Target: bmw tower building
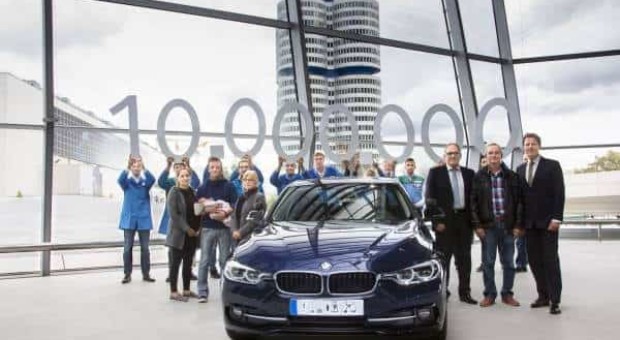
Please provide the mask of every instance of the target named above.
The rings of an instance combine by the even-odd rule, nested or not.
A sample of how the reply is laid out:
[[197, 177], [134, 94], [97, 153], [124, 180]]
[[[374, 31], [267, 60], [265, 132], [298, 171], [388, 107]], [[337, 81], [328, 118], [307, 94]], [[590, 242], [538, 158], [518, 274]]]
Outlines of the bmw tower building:
[[[380, 70], [380, 48], [376, 45], [307, 33], [305, 38], [315, 129], [318, 129], [323, 113], [328, 106], [340, 104], [346, 106], [353, 114], [359, 128], [359, 152], [371, 152], [374, 158], [378, 157], [374, 143], [373, 126], [377, 113], [381, 106], [381, 82], [377, 75]], [[303, 20], [305, 25], [332, 29], [373, 36], [379, 36], [379, 9], [377, 0], [303, 0], [302, 5]], [[291, 49], [288, 34], [285, 30], [280, 30], [277, 34], [278, 107], [296, 99]], [[320, 131], [330, 135], [330, 146], [335, 153], [347, 153], [351, 138], [351, 126], [344, 114], [337, 112], [330, 117], [328, 131]], [[299, 136], [299, 117], [295, 111], [286, 114], [281, 126], [282, 136]], [[283, 140], [282, 144], [286, 152], [290, 154], [299, 150], [300, 146], [298, 141]], [[278, 19], [287, 20], [286, 4], [284, 0], [278, 3]], [[316, 150], [321, 150], [325, 148], [316, 138]]]

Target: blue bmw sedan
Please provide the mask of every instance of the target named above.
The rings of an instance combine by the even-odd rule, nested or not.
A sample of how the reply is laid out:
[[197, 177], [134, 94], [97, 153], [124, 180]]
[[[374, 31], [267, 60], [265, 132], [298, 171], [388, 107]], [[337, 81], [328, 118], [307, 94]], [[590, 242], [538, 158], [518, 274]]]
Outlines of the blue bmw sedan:
[[434, 250], [432, 236], [416, 209], [411, 205], [402, 186], [394, 179], [326, 179], [313, 181], [299, 181], [287, 186], [268, 214], [256, 222], [257, 227], [251, 237], [237, 247], [225, 267], [222, 291], [223, 310], [226, 330], [230, 338], [235, 340], [254, 339], [261, 335], [284, 334], [361, 334], [394, 335], [407, 337], [430, 336], [440, 340], [446, 337], [447, 327], [445, 271], [438, 255]]

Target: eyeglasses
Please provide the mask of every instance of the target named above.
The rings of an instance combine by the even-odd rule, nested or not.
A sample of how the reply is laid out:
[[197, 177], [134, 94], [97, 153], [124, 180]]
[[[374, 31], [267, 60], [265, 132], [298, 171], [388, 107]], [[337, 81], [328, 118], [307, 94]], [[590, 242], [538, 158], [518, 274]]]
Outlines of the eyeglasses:
[[446, 155], [449, 156], [455, 156], [460, 154], [460, 152], [447, 152]]

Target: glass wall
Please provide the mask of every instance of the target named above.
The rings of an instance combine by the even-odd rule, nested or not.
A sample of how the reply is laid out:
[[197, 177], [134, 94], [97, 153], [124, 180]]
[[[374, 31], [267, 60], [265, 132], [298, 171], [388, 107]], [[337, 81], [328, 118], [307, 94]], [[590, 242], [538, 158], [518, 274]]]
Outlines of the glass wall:
[[[42, 19], [41, 1], [2, 0], [0, 4], [0, 20], [4, 28], [0, 31], [0, 156], [2, 160], [0, 164], [0, 232], [3, 236], [0, 240], [0, 246], [38, 243], [41, 239], [43, 176], [43, 159], [44, 135], [42, 131], [43, 117], [43, 97], [41, 93], [42, 75]], [[0, 254], [0, 274], [15, 272], [26, 272], [40, 270], [40, 257], [38, 253], [31, 254]]]

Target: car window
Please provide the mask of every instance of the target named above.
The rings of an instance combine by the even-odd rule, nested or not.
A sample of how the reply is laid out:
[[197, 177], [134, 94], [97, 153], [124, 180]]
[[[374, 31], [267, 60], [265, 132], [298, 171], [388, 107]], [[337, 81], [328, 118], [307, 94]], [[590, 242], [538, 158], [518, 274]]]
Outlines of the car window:
[[335, 184], [314, 184], [287, 188], [278, 201], [271, 215], [271, 219], [275, 221], [309, 221], [342, 220], [397, 222], [412, 218], [412, 212], [399, 186], [395, 184], [343, 183]]

